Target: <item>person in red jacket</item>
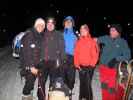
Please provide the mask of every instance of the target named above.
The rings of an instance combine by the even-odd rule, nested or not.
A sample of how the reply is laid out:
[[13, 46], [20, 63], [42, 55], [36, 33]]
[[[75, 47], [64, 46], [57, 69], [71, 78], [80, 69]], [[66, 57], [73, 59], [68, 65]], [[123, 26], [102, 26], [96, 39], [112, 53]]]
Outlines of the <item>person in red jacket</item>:
[[76, 44], [74, 52], [74, 62], [76, 69], [80, 70], [79, 71], [80, 85], [80, 98], [79, 96], [80, 100], [86, 99], [84, 100], [93, 100], [93, 96], [92, 92], [91, 83], [95, 66], [98, 60], [99, 56], [99, 52], [97, 44], [91, 36], [90, 34], [89, 27], [88, 28], [87, 24], [83, 24], [85, 25], [81, 25], [80, 29], [80, 33], [81, 35], [79, 39]]

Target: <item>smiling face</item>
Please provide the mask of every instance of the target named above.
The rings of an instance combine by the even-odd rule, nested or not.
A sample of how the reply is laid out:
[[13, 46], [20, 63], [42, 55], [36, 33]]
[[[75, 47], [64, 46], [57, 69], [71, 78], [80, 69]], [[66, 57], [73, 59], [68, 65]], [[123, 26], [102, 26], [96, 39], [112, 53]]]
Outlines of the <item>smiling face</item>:
[[87, 25], [85, 24], [84, 26], [83, 24], [80, 28], [80, 32], [81, 36], [88, 36], [89, 34], [89, 29]]
[[66, 20], [64, 23], [64, 27], [67, 28], [72, 28], [73, 26], [73, 24], [71, 20]]
[[53, 19], [49, 19], [47, 22], [47, 30], [49, 31], [53, 31], [55, 28], [55, 23]]
[[110, 34], [111, 38], [116, 38], [120, 36], [120, 33], [113, 27], [111, 28], [110, 29]]
[[39, 32], [39, 33], [43, 32], [45, 28], [45, 24], [38, 24], [36, 27], [37, 32]]
[[35, 22], [34, 26], [38, 33], [40, 33], [44, 31], [45, 27], [45, 22], [42, 18], [38, 18]]

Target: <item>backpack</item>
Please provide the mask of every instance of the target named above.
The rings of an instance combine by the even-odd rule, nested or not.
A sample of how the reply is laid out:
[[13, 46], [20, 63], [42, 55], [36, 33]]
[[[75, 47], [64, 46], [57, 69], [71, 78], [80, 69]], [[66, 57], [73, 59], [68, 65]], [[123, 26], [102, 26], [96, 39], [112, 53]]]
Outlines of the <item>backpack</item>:
[[23, 37], [26, 33], [27, 32], [20, 32], [18, 35], [17, 34], [13, 40], [13, 48], [18, 47], [19, 49], [21, 45], [21, 41]]
[[27, 32], [20, 32], [18, 35], [17, 34], [13, 40], [12, 47], [13, 51], [12, 56], [16, 58], [18, 58], [20, 53], [21, 43], [22, 38], [23, 38], [26, 33]]

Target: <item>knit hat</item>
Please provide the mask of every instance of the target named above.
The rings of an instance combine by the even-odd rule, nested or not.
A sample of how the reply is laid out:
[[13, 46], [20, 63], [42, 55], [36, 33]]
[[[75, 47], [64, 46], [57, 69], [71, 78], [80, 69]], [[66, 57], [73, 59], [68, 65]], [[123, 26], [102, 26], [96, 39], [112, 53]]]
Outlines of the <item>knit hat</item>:
[[51, 21], [55, 24], [56, 24], [56, 21], [54, 17], [50, 16], [46, 18], [46, 22], [47, 24], [50, 20]]
[[118, 31], [116, 32], [122, 33], [122, 28], [120, 24], [113, 24], [109, 27], [112, 28], [114, 28]]
[[41, 24], [45, 25], [45, 20], [42, 18], [37, 18], [35, 21], [34, 27], [35, 27], [39, 24]]

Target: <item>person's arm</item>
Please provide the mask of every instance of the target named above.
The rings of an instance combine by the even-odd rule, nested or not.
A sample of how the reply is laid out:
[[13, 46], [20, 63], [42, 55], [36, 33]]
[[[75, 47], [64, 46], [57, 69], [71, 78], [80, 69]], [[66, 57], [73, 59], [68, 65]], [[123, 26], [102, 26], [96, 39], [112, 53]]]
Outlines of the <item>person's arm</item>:
[[80, 50], [78, 40], [75, 46], [74, 53], [74, 64], [77, 69], [80, 69], [79, 60], [79, 48]]
[[34, 62], [33, 50], [36, 46], [33, 41], [33, 36], [30, 34], [33, 34], [29, 32], [28, 34], [24, 36], [23, 41], [23, 49], [22, 47], [23, 53], [23, 58], [25, 65], [25, 67], [29, 67], [31, 69], [29, 69], [35, 76], [38, 72], [38, 69], [37, 71], [36, 66]]
[[95, 66], [97, 64], [99, 57], [99, 50], [100, 52], [97, 42], [96, 44], [95, 40], [92, 46], [92, 50], [91, 54], [92, 60], [92, 66]]
[[131, 57], [131, 52], [129, 48], [128, 44], [124, 39], [122, 43], [122, 49], [121, 47], [122, 52], [121, 50], [121, 56], [119, 56], [115, 59], [118, 61], [129, 61]]
[[61, 61], [62, 59], [64, 61], [66, 59], [65, 48], [65, 43], [63, 35], [63, 33], [58, 33], [60, 34], [59, 37], [60, 35], [59, 42], [59, 48], [58, 48], [60, 52]]
[[[33, 43], [33, 39], [31, 35], [30, 34], [32, 33], [28, 33], [28, 34], [24, 36], [22, 44], [23, 46], [22, 51], [23, 49], [22, 54], [23, 52], [24, 61], [25, 65], [31, 67], [29, 66], [34, 66], [34, 63], [32, 51], [33, 48], [30, 46], [34, 44], [31, 43]], [[34, 46], [33, 45], [33, 47], [34, 47]]]
[[41, 60], [43, 61], [40, 61], [38, 65], [36, 67], [39, 71], [43, 71], [45, 63], [45, 60]]
[[97, 38], [97, 42], [100, 44], [105, 44], [106, 40], [108, 36], [107, 35], [105, 36], [101, 36]]

